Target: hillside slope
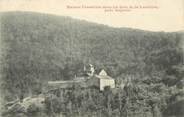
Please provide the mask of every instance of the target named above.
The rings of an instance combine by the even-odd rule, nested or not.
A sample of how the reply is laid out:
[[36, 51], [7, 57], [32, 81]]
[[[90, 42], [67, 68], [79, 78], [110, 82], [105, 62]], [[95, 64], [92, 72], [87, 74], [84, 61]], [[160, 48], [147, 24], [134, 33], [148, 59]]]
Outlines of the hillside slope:
[[[151, 32], [125, 28], [114, 28], [103, 25], [72, 19], [68, 17], [57, 16], [45, 14], [26, 12], [6, 12], [1, 14], [1, 29], [2, 48], [3, 56], [1, 64], [2, 72], [5, 83], [2, 87], [7, 88], [9, 93], [26, 92], [30, 89], [26, 87], [37, 88], [32, 90], [39, 90], [43, 83], [49, 80], [63, 79], [66, 80], [73, 78], [74, 75], [80, 72], [84, 64], [90, 63], [94, 64], [97, 69], [101, 68], [105, 68], [111, 76], [116, 77], [114, 78], [120, 77], [125, 74], [132, 74], [140, 78], [156, 72], [161, 73], [168, 74], [167, 72], [174, 66], [180, 65], [182, 62], [182, 50], [181, 46], [183, 33], [172, 32], [174, 33], [156, 32]], [[171, 75], [175, 73], [168, 72]]]

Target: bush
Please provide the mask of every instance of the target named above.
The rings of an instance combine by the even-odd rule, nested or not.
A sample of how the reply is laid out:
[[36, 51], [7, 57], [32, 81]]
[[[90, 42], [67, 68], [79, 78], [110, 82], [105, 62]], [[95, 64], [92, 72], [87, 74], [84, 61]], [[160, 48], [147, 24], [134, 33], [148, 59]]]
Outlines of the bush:
[[33, 104], [29, 105], [29, 107], [27, 108], [27, 112], [30, 113], [34, 113], [39, 112], [39, 108], [34, 104]]

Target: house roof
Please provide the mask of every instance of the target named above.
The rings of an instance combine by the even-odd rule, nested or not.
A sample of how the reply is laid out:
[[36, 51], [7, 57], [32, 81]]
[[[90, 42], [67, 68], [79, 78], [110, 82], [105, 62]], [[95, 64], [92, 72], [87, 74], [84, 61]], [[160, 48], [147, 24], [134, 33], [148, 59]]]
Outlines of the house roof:
[[78, 85], [82, 87], [86, 87], [86, 83], [85, 80], [77, 80], [79, 81], [75, 80], [76, 81], [73, 80], [71, 81], [49, 81], [48, 84], [50, 87], [50, 88], [54, 87], [63, 88], [71, 88], [75, 85]]
[[96, 78], [103, 79], [113, 79], [113, 78], [107, 75], [95, 75]]
[[100, 76], [107, 76], [107, 73], [103, 68], [99, 73]]
[[99, 74], [94, 76], [101, 79], [112, 79], [114, 78], [110, 77], [104, 69], [101, 69], [99, 73], [97, 73]]

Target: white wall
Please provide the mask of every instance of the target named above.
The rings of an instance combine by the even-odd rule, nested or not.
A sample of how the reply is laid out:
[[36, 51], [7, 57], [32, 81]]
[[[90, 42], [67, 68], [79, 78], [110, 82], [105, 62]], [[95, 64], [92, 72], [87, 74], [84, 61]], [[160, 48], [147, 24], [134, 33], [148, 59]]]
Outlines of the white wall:
[[109, 88], [115, 88], [115, 83], [114, 79], [100, 79], [100, 90], [103, 91], [104, 89], [104, 87], [109, 86], [111, 87]]

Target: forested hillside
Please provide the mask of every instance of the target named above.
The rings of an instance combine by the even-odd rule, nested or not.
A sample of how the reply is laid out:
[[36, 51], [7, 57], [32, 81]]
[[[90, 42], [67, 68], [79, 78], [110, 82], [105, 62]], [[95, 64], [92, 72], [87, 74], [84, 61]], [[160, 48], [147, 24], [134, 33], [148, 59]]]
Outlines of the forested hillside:
[[[5, 92], [4, 98], [7, 100], [13, 100], [23, 92], [25, 96], [29, 94], [33, 94], [42, 92], [48, 80], [69, 80], [73, 78], [75, 74], [79, 73], [83, 67], [84, 64], [90, 63], [94, 65], [96, 69], [103, 68], [107, 70], [108, 74], [117, 80], [120, 80], [129, 75], [134, 77], [135, 82], [140, 82], [147, 86], [151, 84], [156, 85], [156, 88], [178, 86], [177, 84], [182, 84], [181, 82], [183, 78], [183, 52], [182, 45], [184, 40], [183, 32], [174, 32], [170, 33], [162, 32], [152, 32], [126, 28], [114, 28], [107, 26], [74, 19], [66, 17], [27, 12], [8, 12], [4, 13], [1, 13], [1, 49], [2, 53], [1, 64], [2, 83], [1, 88]], [[160, 93], [160, 89], [158, 89], [158, 94]]]

